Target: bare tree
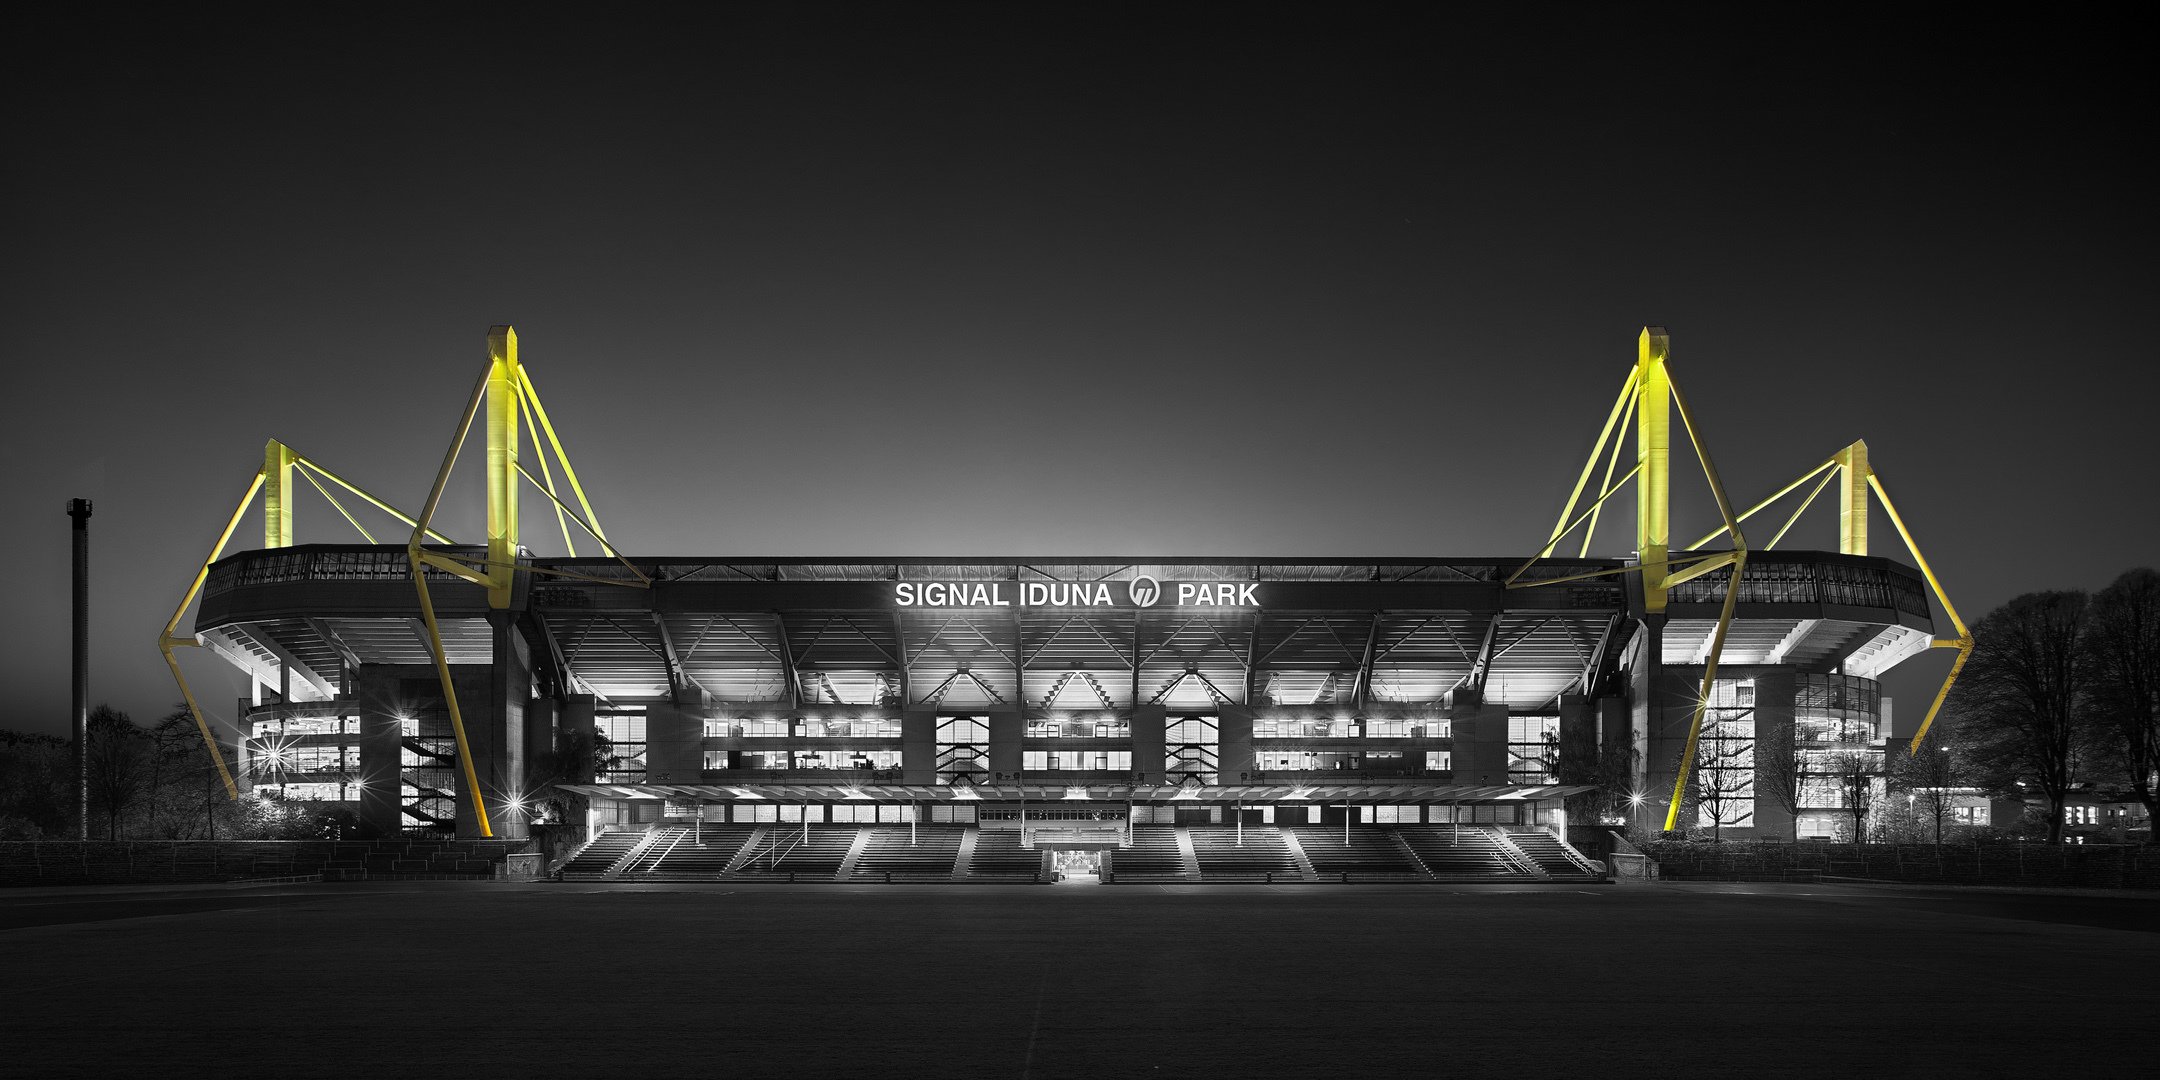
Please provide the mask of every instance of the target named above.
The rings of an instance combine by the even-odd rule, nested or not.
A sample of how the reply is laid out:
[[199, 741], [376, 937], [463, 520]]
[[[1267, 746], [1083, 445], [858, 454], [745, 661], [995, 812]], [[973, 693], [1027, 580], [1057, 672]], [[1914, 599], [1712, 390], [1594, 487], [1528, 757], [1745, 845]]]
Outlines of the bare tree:
[[117, 839], [121, 818], [142, 801], [150, 779], [148, 739], [143, 729], [137, 726], [125, 712], [100, 704], [91, 711], [87, 724], [87, 761], [89, 802], [105, 814], [109, 839]]
[[2107, 756], [2119, 764], [2133, 793], [2146, 808], [2150, 820], [2160, 820], [2160, 792], [2155, 791], [2155, 774], [2160, 771], [2160, 574], [2146, 567], [2128, 571], [2093, 598], [2084, 649], [2092, 702], [2107, 743]]
[[1826, 760], [1822, 778], [1834, 792], [1852, 821], [1852, 840], [1856, 843], [1866, 842], [1866, 819], [1872, 810], [1876, 783], [1883, 771], [1873, 754], [1848, 752], [1833, 755]]
[[1931, 830], [1933, 842], [1939, 846], [1943, 841], [1944, 827], [1954, 813], [1958, 789], [1963, 786], [1951, 746], [1944, 744], [1942, 727], [1929, 733], [1916, 753], [1893, 752], [1888, 771], [1892, 781], [1911, 801], [1917, 820]]
[[72, 814], [72, 754], [67, 741], [51, 735], [0, 730], [0, 840], [34, 840], [65, 833]]
[[2061, 840], [2064, 802], [2076, 775], [2079, 756], [2091, 743], [2081, 671], [2080, 644], [2088, 619], [2088, 599], [2082, 591], [2026, 593], [1995, 609], [1972, 628], [1975, 646], [1946, 710], [1976, 751], [1976, 761], [1990, 770], [1994, 787], [2030, 782], [2048, 802], [2050, 842]]
[[1804, 768], [1796, 743], [1794, 727], [1790, 724], [1758, 724], [1756, 731], [1755, 755], [1757, 791], [1768, 795], [1784, 812], [1791, 822], [1792, 837], [1797, 841], [1800, 809], [1803, 804]]

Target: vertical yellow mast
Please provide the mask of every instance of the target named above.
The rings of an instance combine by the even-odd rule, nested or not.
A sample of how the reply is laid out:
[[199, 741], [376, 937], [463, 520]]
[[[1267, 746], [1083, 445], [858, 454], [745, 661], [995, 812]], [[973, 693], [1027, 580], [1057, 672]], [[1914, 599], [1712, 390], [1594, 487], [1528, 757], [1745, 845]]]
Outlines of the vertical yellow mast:
[[1872, 475], [1866, 443], [1857, 440], [1834, 456], [1833, 461], [1844, 467], [1839, 471], [1840, 515], [1840, 553], [1853, 555], [1867, 555], [1868, 549], [1869, 479]]
[[275, 439], [266, 444], [262, 476], [264, 481], [264, 547], [269, 550], [293, 545], [293, 505], [292, 494], [293, 466], [297, 455], [288, 447]]
[[1663, 327], [1645, 327], [1640, 334], [1636, 382], [1638, 387], [1637, 408], [1638, 455], [1637, 496], [1638, 521], [1637, 544], [1647, 613], [1663, 614], [1667, 603], [1668, 554], [1670, 539], [1670, 413], [1672, 397], [1670, 379], [1665, 366], [1669, 351], [1669, 338]]
[[489, 606], [499, 611], [510, 607], [519, 545], [518, 480], [519, 375], [516, 336], [512, 326], [492, 326], [487, 337], [492, 364], [486, 385], [486, 458]]

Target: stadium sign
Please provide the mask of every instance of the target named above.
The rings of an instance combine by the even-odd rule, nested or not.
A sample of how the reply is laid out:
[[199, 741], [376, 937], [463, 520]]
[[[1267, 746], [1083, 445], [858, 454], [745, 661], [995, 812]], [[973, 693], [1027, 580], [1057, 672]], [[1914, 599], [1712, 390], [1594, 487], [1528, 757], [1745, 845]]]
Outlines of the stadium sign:
[[901, 582], [894, 585], [895, 606], [906, 608], [1015, 607], [1032, 608], [1145, 608], [1163, 604], [1177, 607], [1258, 608], [1257, 583], [1163, 582], [1142, 574], [1126, 581], [1068, 582], [1028, 581], [953, 582]]

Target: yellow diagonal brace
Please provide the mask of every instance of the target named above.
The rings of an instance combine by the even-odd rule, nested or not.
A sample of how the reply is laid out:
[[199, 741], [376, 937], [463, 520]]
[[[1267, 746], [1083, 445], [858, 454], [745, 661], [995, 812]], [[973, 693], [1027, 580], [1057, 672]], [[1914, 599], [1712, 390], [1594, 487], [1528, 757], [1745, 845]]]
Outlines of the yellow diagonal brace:
[[305, 479], [358, 531], [366, 542], [372, 545], [376, 543], [375, 538], [343, 505], [340, 501], [325, 488], [310, 470], [302, 469], [299, 474]]
[[1566, 533], [1566, 526], [1593, 472], [1608, 440], [1621, 420], [1624, 411], [1630, 411], [1639, 389], [1638, 373], [1631, 370], [1586, 461], [1585, 465], [1571, 494], [1561, 513], [1551, 538], [1556, 541]]
[[[1624, 437], [1613, 439], [1601, 488], [1602, 493], [1610, 493], [1615, 489], [1614, 472], [1626, 446], [1626, 441]], [[1578, 557], [1588, 557], [1597, 528], [1601, 507], [1593, 506], [1588, 525], [1584, 531]], [[1636, 396], [1630, 396], [1627, 410], [1621, 418], [1617, 431], [1625, 434], [1632, 419], [1637, 400]], [[1628, 476], [1633, 476], [1636, 470], [1631, 470]], [[1627, 483], [1624, 477], [1619, 483]], [[1600, 503], [1604, 500], [1601, 493]]]
[[456, 559], [423, 549], [418, 559], [425, 564], [437, 567], [462, 579], [486, 588], [492, 583], [493, 577], [489, 573], [472, 569], [473, 563], [483, 566], [491, 565], [484, 558], [470, 561]]
[[[407, 526], [417, 526], [417, 519], [302, 454], [295, 453], [295, 463], [348, 491]], [[425, 534], [428, 538], [440, 543], [455, 543], [448, 537], [431, 529]]]
[[608, 542], [606, 538], [590, 527], [564, 504], [554, 492], [542, 486], [540, 482], [520, 466], [517, 471], [553, 502], [559, 515], [565, 515], [569, 521], [574, 521], [589, 535], [600, 544], [605, 552], [616, 559], [627, 563], [627, 559]]
[[1671, 384], [1672, 397], [1692, 446], [1725, 525], [1724, 531], [1730, 534], [1734, 549], [1744, 553], [1747, 549], [1745, 539], [1709, 453], [1697, 433], [1683, 395], [1676, 382]]
[[1832, 480], [1839, 477], [1845, 470], [1841, 467], [1824, 474], [1822, 478], [1817, 484], [1795, 509], [1784, 524], [1766, 545], [1765, 550], [1775, 548], [1807, 508]]
[[529, 402], [534, 415], [538, 418], [549, 445], [562, 464], [564, 473], [584, 513], [584, 520], [593, 533], [604, 538], [604, 530], [575, 473], [574, 468], [554, 429], [528, 373], [521, 367], [516, 371], [521, 392]]
[[493, 367], [478, 380], [406, 549], [431, 651], [451, 721], [460, 762], [481, 835], [492, 838], [492, 828], [473, 762], [473, 757], [430, 593], [426, 585], [423, 566], [436, 565], [434, 555], [423, 551], [422, 544], [445, 490], [456, 459], [485, 398]]
[[474, 756], [462, 720], [461, 710], [441, 637], [438, 621], [424, 577], [421, 561], [416, 559], [412, 566], [412, 575], [419, 598], [423, 621], [451, 720], [461, 767], [475, 812], [481, 837], [492, 837], [492, 829], [474, 765]]
[[[559, 526], [565, 542], [567, 554], [573, 558], [577, 555], [574, 538], [568, 527], [568, 514], [555, 488], [548, 454], [544, 451], [542, 437], [534, 420], [527, 396], [521, 382], [517, 398], [520, 411], [535, 448], [535, 456], [539, 461], [544, 481], [542, 488], [555, 504], [555, 510]], [[519, 471], [531, 479], [530, 474], [520, 467]]]
[[159, 648], [180, 690], [230, 798], [238, 800], [237, 787], [204, 714], [184, 676], [173, 650], [177, 646], [199, 646], [200, 642], [191, 637], [183, 638], [175, 636], [180, 624], [205, 583], [210, 566], [219, 558], [256, 495], [265, 485], [265, 474], [259, 470], [236, 506], [230, 518], [190, 583], [174, 613], [160, 634]]
[[1717, 553], [1682, 570], [1669, 573], [1666, 578], [1666, 586], [1671, 587], [1677, 586], [1720, 568], [1738, 561], [1743, 553], [1738, 551]]
[[[1768, 507], [1806, 482], [1824, 471], [1838, 465], [1838, 461], [1834, 456], [1805, 473], [1774, 494], [1765, 499], [1738, 516], [1735, 520], [1744, 522], [1755, 514]], [[1689, 546], [1689, 550], [1697, 549], [1725, 531], [1722, 527], [1713, 530]]]
[[1959, 649], [1958, 654], [1921, 725], [1909, 745], [1909, 755], [1916, 754], [1940, 711], [1954, 682], [1974, 648], [1971, 632], [1957, 612], [1876, 475], [1870, 470], [1866, 482], [1875, 494], [1957, 632], [1956, 639], [1932, 641], [1930, 647]]
[[[1619, 492], [1621, 487], [1608, 486], [1584, 512], [1553, 537], [1535, 556], [1516, 571], [1505, 583], [1512, 585], [1519, 576], [1538, 561], [1547, 558], [1567, 534], [1585, 521], [1592, 520], [1603, 503]], [[1620, 479], [1622, 486], [1640, 470], [1639, 463]]]
[[[1506, 584], [1507, 589], [1525, 589], [1571, 582], [1595, 578], [1646, 572], [1648, 568], [1640, 564], [1632, 565], [1524, 582], [1520, 581]], [[1668, 560], [1667, 567], [1686, 565], [1708, 560], [1719, 560], [1718, 565], [1724, 565], [1724, 561], [1730, 558], [1731, 552], [1714, 552], [1695, 555], [1686, 555]]]
[[1675, 829], [1678, 815], [1697, 750], [1702, 723], [1714, 686], [1717, 669], [1730, 625], [1745, 566], [1745, 551], [1734, 551], [1733, 556], [1733, 570], [1719, 620], [1715, 629], [1700, 688], [1693, 712], [1663, 830], [1669, 832]]
[[[570, 517], [602, 544], [611, 555], [642, 582], [649, 584], [649, 579], [624, 556], [613, 548], [575, 473], [574, 468], [559, 440], [528, 373], [522, 367], [518, 369], [521, 391], [530, 404], [533, 415], [537, 417], [550, 447], [559, 461], [583, 512], [583, 517], [573, 513]], [[568, 511], [567, 506], [549, 489], [548, 496], [561, 510]]]

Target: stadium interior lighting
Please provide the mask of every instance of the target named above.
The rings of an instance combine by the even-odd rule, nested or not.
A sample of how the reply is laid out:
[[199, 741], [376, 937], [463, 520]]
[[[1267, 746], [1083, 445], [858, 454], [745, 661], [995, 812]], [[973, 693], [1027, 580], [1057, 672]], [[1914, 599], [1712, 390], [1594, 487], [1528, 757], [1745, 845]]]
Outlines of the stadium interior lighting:
[[1065, 789], [1064, 800], [1089, 801], [1091, 796], [1087, 788], [1070, 786]]

